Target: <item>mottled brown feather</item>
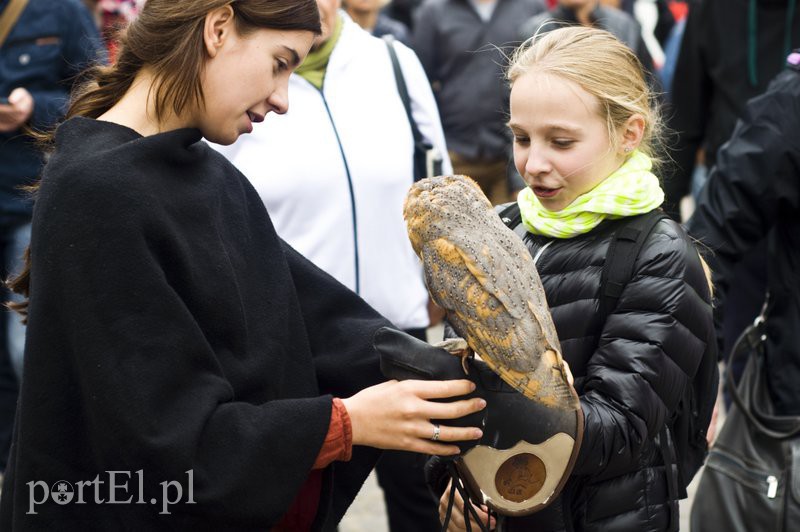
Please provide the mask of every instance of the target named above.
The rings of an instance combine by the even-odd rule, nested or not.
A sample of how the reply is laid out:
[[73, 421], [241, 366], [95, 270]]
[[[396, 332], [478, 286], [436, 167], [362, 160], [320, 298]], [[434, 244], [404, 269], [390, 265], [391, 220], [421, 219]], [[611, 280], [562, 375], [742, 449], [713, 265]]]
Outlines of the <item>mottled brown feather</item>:
[[560, 352], [560, 347], [540, 279], [531, 257], [521, 239], [503, 224], [478, 186], [467, 176], [436, 176], [414, 184], [405, 200], [404, 213], [412, 246], [423, 262], [426, 283], [433, 300], [446, 310], [449, 321], [455, 330], [484, 361], [510, 385], [528, 397], [550, 406], [572, 409], [579, 408], [577, 394], [568, 383]]

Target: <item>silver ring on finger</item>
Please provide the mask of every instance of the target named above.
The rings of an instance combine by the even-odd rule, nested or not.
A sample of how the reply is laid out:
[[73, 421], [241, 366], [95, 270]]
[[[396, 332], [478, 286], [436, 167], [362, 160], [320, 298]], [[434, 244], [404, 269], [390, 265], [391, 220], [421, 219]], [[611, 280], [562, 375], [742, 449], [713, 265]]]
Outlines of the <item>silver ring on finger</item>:
[[438, 441], [440, 438], [440, 427], [439, 425], [434, 423], [433, 426], [434, 428], [432, 437], [430, 439], [433, 441]]

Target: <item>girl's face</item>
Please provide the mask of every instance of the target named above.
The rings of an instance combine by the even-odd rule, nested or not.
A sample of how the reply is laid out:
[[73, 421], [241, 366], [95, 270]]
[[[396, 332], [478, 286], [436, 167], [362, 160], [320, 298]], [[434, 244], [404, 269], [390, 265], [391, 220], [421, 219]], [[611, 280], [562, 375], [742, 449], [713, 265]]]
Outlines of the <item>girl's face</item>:
[[532, 71], [520, 76], [513, 84], [510, 100], [510, 127], [514, 136], [514, 159], [517, 170], [545, 208], [551, 211], [559, 211], [570, 205], [577, 197], [591, 190], [622, 165], [625, 155], [619, 150], [615, 151], [610, 141], [606, 123], [599, 115], [599, 101], [578, 85], [558, 76]]
[[288, 108], [288, 81], [291, 73], [307, 55], [314, 36], [311, 32], [258, 29], [245, 36], [238, 35], [231, 20], [227, 23], [216, 26], [212, 34], [206, 33], [206, 47], [209, 54], [202, 76], [202, 84], [205, 100], [205, 107], [195, 111], [194, 126], [199, 128], [207, 140], [224, 145], [232, 144], [242, 133], [251, 133], [254, 123], [263, 121], [266, 114], [272, 111], [282, 115]]

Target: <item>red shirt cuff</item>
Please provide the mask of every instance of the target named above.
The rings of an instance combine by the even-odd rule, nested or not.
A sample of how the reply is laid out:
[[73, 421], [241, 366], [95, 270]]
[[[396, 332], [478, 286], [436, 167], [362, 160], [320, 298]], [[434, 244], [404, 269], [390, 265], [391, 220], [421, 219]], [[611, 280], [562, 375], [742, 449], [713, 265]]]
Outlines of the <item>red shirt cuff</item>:
[[329, 428], [327, 435], [314, 464], [312, 469], [322, 469], [326, 467], [334, 461], [349, 461], [352, 454], [352, 430], [350, 418], [342, 401], [338, 398], [333, 398], [331, 416]]

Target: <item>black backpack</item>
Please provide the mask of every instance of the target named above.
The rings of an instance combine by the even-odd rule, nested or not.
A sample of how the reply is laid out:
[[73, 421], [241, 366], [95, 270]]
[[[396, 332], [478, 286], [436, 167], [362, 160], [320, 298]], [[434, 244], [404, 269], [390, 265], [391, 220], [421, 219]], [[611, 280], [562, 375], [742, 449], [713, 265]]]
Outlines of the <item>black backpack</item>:
[[[703, 463], [707, 454], [706, 433], [713, 410], [713, 405], [698, 405], [696, 398], [701, 397], [717, 387], [718, 371], [716, 350], [712, 348], [706, 351], [688, 391], [668, 422], [670, 430], [663, 430], [659, 435], [659, 447], [662, 451], [665, 464], [678, 473], [669, 476], [670, 499], [687, 497], [685, 489]], [[601, 290], [600, 311], [602, 323], [614, 309], [625, 287], [632, 277], [635, 262], [647, 238], [657, 223], [669, 217], [661, 210], [654, 210], [645, 214], [621, 219], [617, 223], [601, 275]], [[521, 237], [527, 232], [523, 225], [519, 205], [515, 201], [497, 212], [501, 220]], [[677, 504], [672, 514], [677, 520]]]

